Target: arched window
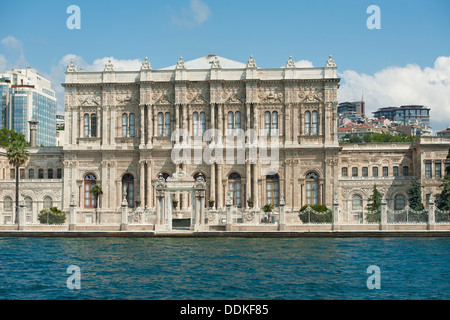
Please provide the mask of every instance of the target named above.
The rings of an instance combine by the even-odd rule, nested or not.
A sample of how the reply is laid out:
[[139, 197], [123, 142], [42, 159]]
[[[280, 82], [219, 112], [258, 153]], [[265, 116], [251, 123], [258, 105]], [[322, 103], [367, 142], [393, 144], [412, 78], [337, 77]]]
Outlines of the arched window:
[[271, 133], [271, 115], [269, 111], [266, 111], [265, 114], [265, 129], [266, 135], [270, 135]]
[[196, 137], [198, 135], [199, 129], [198, 131], [199, 123], [199, 119], [198, 114], [199, 113], [195, 112], [193, 114], [193, 133]]
[[310, 135], [311, 133], [311, 115], [309, 111], [305, 112], [305, 133], [306, 135]]
[[46, 196], [43, 200], [43, 209], [50, 209], [48, 208], [52, 207], [52, 199], [50, 197]]
[[12, 198], [8, 197], [5, 197], [3, 203], [4, 201], [4, 211], [7, 212], [12, 212], [13, 203]]
[[53, 169], [48, 169], [48, 179], [53, 179]]
[[129, 136], [131, 137], [135, 137], [135, 115], [132, 113], [130, 113], [129, 118]]
[[96, 176], [92, 174], [87, 174], [84, 179], [84, 207], [87, 208], [95, 208], [96, 206], [96, 200], [94, 195], [91, 190], [92, 190], [93, 186], [96, 185]]
[[311, 172], [306, 175], [306, 201], [308, 205], [314, 205], [319, 204], [319, 185], [318, 176], [315, 172]]
[[97, 137], [97, 115], [95, 114], [91, 114], [91, 137]]
[[233, 205], [239, 208], [241, 207], [241, 199], [242, 195], [241, 190], [241, 176], [237, 173], [231, 173], [228, 178], [229, 186], [229, 195], [233, 201]]
[[165, 179], [163, 180], [167, 180], [168, 177], [170, 177], [170, 174], [163, 172], [164, 173], [161, 173], [163, 178]]
[[272, 125], [271, 130], [272, 128], [272, 134], [276, 134], [277, 136], [278, 132], [278, 112], [274, 111], [272, 114]]
[[33, 203], [31, 198], [30, 197], [27, 197], [23, 200], [25, 201], [25, 205], [27, 210], [27, 212], [32, 212], [33, 208]]
[[238, 110], [235, 114], [235, 129], [241, 129], [241, 115], [239, 111]]
[[127, 137], [128, 135], [128, 116], [125, 112], [122, 116], [122, 131], [123, 137]]
[[274, 206], [279, 206], [279, 178], [278, 174], [274, 174], [276, 175], [267, 175], [266, 178], [266, 193], [267, 203], [272, 204], [276, 205]]
[[171, 116], [169, 112], [166, 112], [165, 115], [165, 132], [166, 136], [170, 136], [171, 132]]
[[318, 113], [315, 111], [313, 111], [312, 114], [312, 134], [314, 135], [318, 135], [319, 130], [318, 129]]
[[90, 129], [90, 123], [89, 116], [90, 115], [86, 114], [84, 116], [84, 137], [89, 137]]
[[163, 127], [164, 129], [164, 116], [162, 112], [161, 112], [159, 113], [158, 114], [158, 136], [163, 136], [164, 134]]
[[352, 198], [352, 210], [362, 210], [362, 199], [360, 195], [354, 195]]
[[405, 197], [402, 195], [399, 194], [394, 197], [394, 210], [402, 210], [405, 206]]
[[231, 112], [228, 112], [228, 135], [233, 135], [234, 125], [234, 116], [233, 112], [229, 111]]
[[202, 135], [205, 134], [206, 130], [206, 116], [205, 112], [201, 112], [200, 114], [201, 128], [201, 133]]
[[125, 174], [122, 178], [122, 191], [123, 195], [126, 191], [126, 199], [129, 207], [134, 207], [134, 179], [133, 175], [129, 174]]

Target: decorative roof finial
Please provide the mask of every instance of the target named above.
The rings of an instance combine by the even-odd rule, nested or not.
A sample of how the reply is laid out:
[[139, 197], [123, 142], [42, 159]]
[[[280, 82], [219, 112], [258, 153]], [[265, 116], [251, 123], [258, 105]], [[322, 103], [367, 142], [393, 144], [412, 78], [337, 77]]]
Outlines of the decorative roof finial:
[[326, 66], [324, 67], [336, 67], [336, 65], [333, 59], [332, 60], [332, 56], [330, 53], [329, 58], [326, 63]]
[[255, 68], [257, 67], [256, 64], [255, 60], [253, 59], [253, 55], [250, 55], [250, 60], [248, 60], [247, 67], [248, 68]]
[[185, 61], [184, 63], [183, 58], [184, 57], [180, 56], [180, 60], [177, 63], [176, 69], [183, 69], [187, 68], [185, 66]]
[[77, 68], [75, 64], [74, 65], [74, 61], [72, 58], [70, 61], [70, 64], [68, 65], [67, 66], [66, 72], [77, 72]]
[[292, 56], [290, 56], [288, 61], [286, 63], [286, 68], [295, 68], [296, 66], [295, 67], [295, 62], [292, 58]]
[[149, 60], [148, 62], [148, 57], [145, 57], [145, 61], [142, 63], [141, 70], [151, 70], [151, 66]]
[[111, 61], [111, 57], [110, 59], [109, 57], [108, 62], [105, 66], [104, 71], [115, 71], [114, 66]]

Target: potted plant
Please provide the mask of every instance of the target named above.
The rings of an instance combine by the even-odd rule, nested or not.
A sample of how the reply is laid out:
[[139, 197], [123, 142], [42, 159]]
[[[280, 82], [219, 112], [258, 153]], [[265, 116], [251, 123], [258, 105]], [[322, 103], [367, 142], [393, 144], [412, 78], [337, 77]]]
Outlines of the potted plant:
[[247, 203], [249, 208], [253, 208], [253, 200], [250, 196], [247, 200]]
[[215, 200], [214, 202], [214, 198], [210, 197], [208, 200], [209, 206], [211, 208], [213, 208]]
[[176, 209], [178, 204], [178, 201], [176, 197], [175, 196], [174, 194], [172, 197], [172, 205], [174, 209]]
[[272, 203], [268, 203], [270, 204], [267, 204], [262, 207], [263, 211], [267, 213], [268, 215], [267, 219], [267, 223], [270, 223], [270, 214], [275, 208], [274, 204]]

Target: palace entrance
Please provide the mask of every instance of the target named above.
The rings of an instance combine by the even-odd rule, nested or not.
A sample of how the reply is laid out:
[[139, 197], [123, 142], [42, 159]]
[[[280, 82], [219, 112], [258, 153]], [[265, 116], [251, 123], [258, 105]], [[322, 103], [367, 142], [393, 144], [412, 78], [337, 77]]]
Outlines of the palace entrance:
[[158, 177], [158, 180], [155, 185], [156, 205], [156, 216], [155, 231], [170, 231], [173, 227], [174, 214], [176, 214], [176, 209], [174, 206], [173, 198], [178, 199], [180, 194], [188, 194], [191, 200], [190, 215], [187, 224], [191, 230], [200, 231], [204, 230], [205, 198], [206, 183], [203, 176], [199, 176], [195, 179], [182, 170], [176, 172], [165, 180], [162, 174]]

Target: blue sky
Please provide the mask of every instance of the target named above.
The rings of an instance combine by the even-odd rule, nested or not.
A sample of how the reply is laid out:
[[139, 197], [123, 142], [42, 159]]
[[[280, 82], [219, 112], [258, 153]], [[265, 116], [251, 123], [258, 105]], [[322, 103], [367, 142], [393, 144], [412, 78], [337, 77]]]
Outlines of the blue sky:
[[[0, 1], [2, 26], [0, 30], [0, 68], [21, 67], [29, 66], [50, 77], [59, 95], [63, 92], [57, 82], [64, 81], [64, 68], [68, 55], [73, 55], [93, 70], [96, 60], [111, 57], [124, 64], [149, 57], [153, 70], [175, 64], [179, 57], [189, 60], [210, 54], [215, 54], [245, 63], [252, 53], [259, 67], [270, 68], [283, 66], [291, 54], [296, 61], [306, 60], [318, 67], [323, 67], [330, 52], [336, 61], [341, 79], [340, 100], [357, 100], [364, 94], [370, 112], [387, 105], [424, 104], [431, 107], [433, 129], [441, 130], [450, 125], [450, 21], [449, 17], [450, 1], [377, 0], [255, 1], [236, 0], [110, 1]], [[69, 30], [65, 24], [69, 16], [65, 11], [73, 3], [81, 8], [81, 30]], [[381, 12], [381, 30], [369, 30], [365, 24], [370, 15], [366, 11], [370, 5], [377, 5]], [[395, 92], [391, 92], [399, 83], [404, 84]], [[417, 87], [425, 87], [422, 92]]]

